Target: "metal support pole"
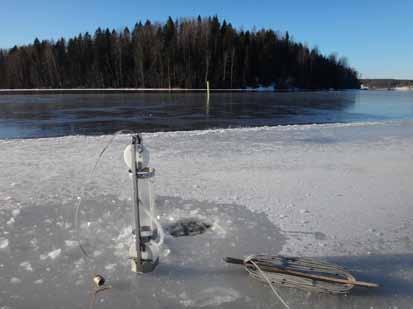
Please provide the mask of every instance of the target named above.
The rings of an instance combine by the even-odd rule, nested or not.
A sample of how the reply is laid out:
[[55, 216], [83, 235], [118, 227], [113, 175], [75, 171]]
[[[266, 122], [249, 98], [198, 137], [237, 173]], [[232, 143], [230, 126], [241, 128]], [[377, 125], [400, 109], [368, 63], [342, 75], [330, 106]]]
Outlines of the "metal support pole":
[[133, 185], [134, 201], [134, 206], [135, 228], [135, 242], [137, 255], [136, 262], [136, 271], [142, 273], [143, 271], [143, 267], [141, 257], [141, 236], [140, 219], [139, 200], [138, 183], [137, 170], [136, 161], [136, 157], [137, 143], [140, 143], [140, 137], [136, 135], [132, 137], [131, 158], [131, 168]]

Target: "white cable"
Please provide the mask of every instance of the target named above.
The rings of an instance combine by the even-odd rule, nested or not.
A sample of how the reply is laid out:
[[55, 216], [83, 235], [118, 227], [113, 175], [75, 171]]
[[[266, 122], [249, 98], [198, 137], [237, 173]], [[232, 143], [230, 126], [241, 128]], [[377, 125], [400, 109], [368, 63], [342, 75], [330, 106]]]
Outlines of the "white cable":
[[267, 276], [261, 269], [253, 260], [255, 257], [256, 256], [252, 255], [247, 257], [244, 259], [244, 262], [245, 266], [248, 262], [254, 265], [259, 272], [266, 281], [272, 290], [274, 294], [285, 307], [285, 308], [290, 309], [289, 305], [288, 305], [277, 291], [273, 285], [271, 281]]
[[80, 219], [79, 217], [85, 191], [86, 185], [92, 178], [99, 163], [103, 155], [112, 143], [117, 135], [124, 133], [134, 134], [135, 132], [128, 130], [119, 130], [113, 134], [108, 142], [102, 149], [98, 156], [97, 160], [96, 160], [94, 165], [86, 180], [82, 185], [81, 192], [78, 198], [78, 201], [75, 206], [74, 222], [75, 226], [77, 242], [80, 249], [83, 255], [86, 259], [87, 263], [89, 259], [89, 256], [85, 248], [82, 246], [80, 236], [81, 235], [80, 230]]

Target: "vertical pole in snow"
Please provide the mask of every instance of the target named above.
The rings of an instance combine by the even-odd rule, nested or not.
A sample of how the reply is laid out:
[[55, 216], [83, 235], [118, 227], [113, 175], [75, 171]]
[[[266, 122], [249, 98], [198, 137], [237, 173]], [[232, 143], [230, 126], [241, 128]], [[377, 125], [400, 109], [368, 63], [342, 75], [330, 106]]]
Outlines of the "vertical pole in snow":
[[209, 104], [210, 98], [210, 85], [208, 79], [206, 82], [207, 97], [206, 98], [206, 115], [209, 116], [209, 112], [210, 108]]
[[137, 272], [143, 272], [143, 268], [141, 258], [141, 233], [140, 222], [139, 203], [138, 180], [137, 174], [136, 157], [136, 151], [137, 145], [139, 138], [138, 136], [132, 136], [131, 158], [131, 162], [132, 178], [133, 183], [134, 205], [135, 231], [135, 241], [137, 256], [135, 263], [136, 263], [136, 268]]

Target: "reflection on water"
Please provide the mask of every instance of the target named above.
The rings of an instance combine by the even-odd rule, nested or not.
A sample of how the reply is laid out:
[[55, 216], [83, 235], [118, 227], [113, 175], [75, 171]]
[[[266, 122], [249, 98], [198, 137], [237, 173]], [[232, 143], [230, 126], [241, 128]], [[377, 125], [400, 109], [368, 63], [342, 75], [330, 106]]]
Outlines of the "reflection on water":
[[345, 122], [413, 118], [413, 92], [355, 91], [337, 92], [266, 93], [213, 93], [209, 96], [202, 93], [160, 93], [122, 94], [97, 94], [79, 95], [75, 94], [55, 95], [8, 95], [0, 96], [0, 138], [17, 138], [44, 137], [83, 134], [91, 135], [112, 133], [118, 130], [127, 128], [138, 131], [166, 131], [271, 125]]

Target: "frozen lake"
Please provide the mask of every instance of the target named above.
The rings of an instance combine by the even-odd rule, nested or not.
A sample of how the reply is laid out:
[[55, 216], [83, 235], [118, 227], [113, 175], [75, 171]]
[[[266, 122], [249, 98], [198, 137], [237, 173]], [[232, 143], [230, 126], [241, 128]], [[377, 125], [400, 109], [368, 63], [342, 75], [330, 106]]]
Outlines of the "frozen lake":
[[[283, 288], [278, 289], [292, 309], [317, 308], [412, 308], [413, 298], [413, 187], [413, 92], [383, 91], [347, 91], [342, 92], [213, 94], [208, 102], [204, 94], [167, 94], [0, 96], [0, 257], [0, 308], [87, 308], [90, 297], [92, 274], [103, 274], [112, 288], [99, 295], [94, 308], [283, 308], [267, 286], [250, 278], [241, 268], [223, 263], [222, 257], [264, 253], [312, 257], [337, 263], [347, 268], [360, 280], [376, 282], [381, 287], [373, 290], [356, 289], [348, 296], [321, 295]], [[107, 134], [126, 128], [141, 131], [172, 131], [240, 126], [260, 127], [172, 132], [144, 133], [144, 142], [152, 153], [152, 165], [157, 171], [155, 190], [159, 219], [165, 229], [182, 219], [195, 219], [209, 224], [211, 228], [201, 235], [175, 238], [167, 234], [159, 265], [154, 273], [138, 276], [131, 272], [127, 253], [131, 235], [131, 185], [121, 153], [130, 139], [127, 135], [118, 136], [104, 155], [93, 179], [88, 177], [98, 155], [111, 136]], [[81, 210], [82, 240], [88, 243], [89, 260], [85, 259], [78, 248], [73, 223], [74, 208], [80, 196], [84, 202]], [[277, 124], [301, 124], [297, 125], [269, 127]], [[85, 184], [87, 189], [84, 195], [80, 193]]]
[[[222, 257], [264, 253], [314, 257], [318, 259], [331, 261], [346, 267], [360, 280], [376, 282], [382, 286], [374, 290], [354, 289], [349, 296], [323, 295], [283, 288], [278, 290], [292, 309], [317, 308], [370, 308], [379, 309], [410, 308], [413, 301], [413, 193], [412, 189], [413, 166], [413, 120], [400, 121], [287, 126], [178, 132], [144, 133], [144, 141], [152, 154], [152, 166], [157, 169], [155, 188], [159, 218], [164, 227], [185, 218], [194, 218], [208, 222], [213, 227], [202, 235], [174, 238], [167, 235], [158, 268], [152, 273], [140, 276], [130, 272], [127, 256], [131, 227], [131, 185], [122, 157], [122, 150], [129, 141], [129, 136], [119, 136], [105, 154], [92, 180], [86, 181], [95, 160], [111, 136], [69, 136], [56, 138], [0, 140], [0, 308], [87, 308], [90, 295], [92, 274], [98, 272], [105, 276], [112, 289], [99, 294], [95, 308], [283, 308], [267, 286], [249, 278], [245, 271], [236, 266], [223, 264]], [[82, 209], [82, 239], [88, 239], [91, 259], [88, 264], [77, 246], [73, 222], [73, 211], [85, 180], [87, 188]]]
[[413, 119], [413, 91], [343, 91], [337, 92], [257, 93], [212, 93], [209, 99], [203, 93], [171, 94], [148, 93], [136, 94], [99, 94], [77, 95], [73, 94], [55, 95], [0, 95], [0, 138], [21, 138], [50, 137], [72, 135], [92, 135], [109, 134], [125, 128], [142, 132], [189, 130], [213, 128], [244, 127], [272, 125], [326, 123], [372, 121], [403, 119]]

